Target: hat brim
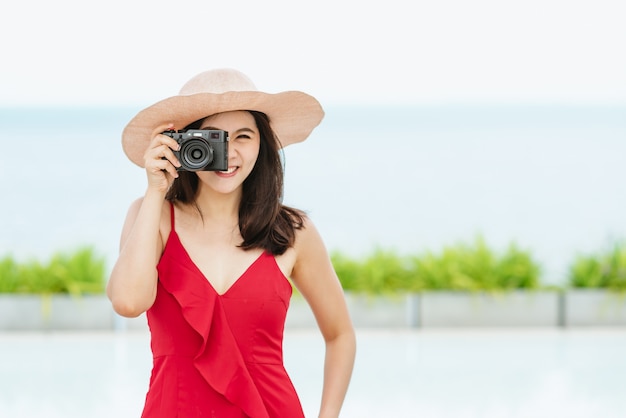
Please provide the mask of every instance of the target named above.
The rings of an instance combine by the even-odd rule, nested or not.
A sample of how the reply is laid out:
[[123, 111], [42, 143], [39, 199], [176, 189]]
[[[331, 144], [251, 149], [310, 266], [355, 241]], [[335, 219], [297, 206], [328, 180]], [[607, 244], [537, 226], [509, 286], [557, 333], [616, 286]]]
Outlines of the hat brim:
[[214, 114], [239, 110], [252, 110], [265, 113], [282, 147], [305, 140], [324, 117], [324, 112], [318, 101], [308, 94], [298, 91], [288, 91], [274, 94], [255, 91], [231, 91], [223, 93], [202, 93], [174, 96], [163, 100], [139, 112], [126, 126], [122, 134], [122, 145], [125, 153], [130, 160], [140, 167], [144, 167], [144, 154], [158, 128], [171, 123], [178, 131], [193, 122]]

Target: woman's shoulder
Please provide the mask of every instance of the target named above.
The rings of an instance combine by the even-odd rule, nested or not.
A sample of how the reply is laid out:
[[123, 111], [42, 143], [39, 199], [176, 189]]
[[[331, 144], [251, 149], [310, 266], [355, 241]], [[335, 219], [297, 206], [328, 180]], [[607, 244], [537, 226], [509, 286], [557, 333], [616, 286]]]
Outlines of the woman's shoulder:
[[308, 215], [304, 214], [302, 217], [301, 227], [296, 230], [296, 236], [294, 246], [294, 248], [299, 255], [304, 255], [308, 254], [312, 251], [318, 252], [319, 251], [326, 251], [324, 243], [321, 235], [314, 222]]
[[[141, 208], [145, 199], [145, 196], [142, 196], [138, 197], [130, 203], [128, 210], [129, 213], [132, 213], [137, 214]], [[164, 199], [161, 205], [161, 210], [164, 212], [170, 213], [170, 209], [172, 204], [169, 201]]]
[[139, 196], [141, 197], [138, 197], [130, 203], [129, 208], [129, 212], [135, 212], [139, 211], [140, 208], [143, 203], [144, 199], [144, 196]]
[[[168, 237], [172, 224], [172, 203], [164, 199], [160, 206], [160, 218], [159, 227], [162, 237]], [[128, 209], [126, 219], [126, 224], [133, 225], [135, 221], [138, 217], [143, 205], [146, 200], [146, 196], [141, 196], [131, 202]]]

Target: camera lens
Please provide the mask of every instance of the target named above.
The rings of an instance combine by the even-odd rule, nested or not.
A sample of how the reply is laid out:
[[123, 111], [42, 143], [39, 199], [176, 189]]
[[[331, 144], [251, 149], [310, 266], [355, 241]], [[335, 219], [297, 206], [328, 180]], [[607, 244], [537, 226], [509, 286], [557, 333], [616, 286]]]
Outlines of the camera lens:
[[202, 170], [212, 162], [213, 158], [213, 149], [204, 139], [194, 138], [183, 143], [180, 152], [180, 161], [183, 168], [188, 171], [195, 171]]

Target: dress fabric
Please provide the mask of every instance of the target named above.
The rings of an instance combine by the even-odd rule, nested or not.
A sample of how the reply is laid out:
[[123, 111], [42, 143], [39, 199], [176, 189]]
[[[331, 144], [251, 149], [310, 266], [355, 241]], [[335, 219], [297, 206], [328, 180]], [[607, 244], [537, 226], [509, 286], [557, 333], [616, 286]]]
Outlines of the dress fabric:
[[172, 228], [158, 267], [157, 299], [147, 313], [153, 357], [153, 367], [142, 418], [197, 418], [202, 417], [235, 418], [299, 418], [304, 416], [300, 401], [283, 364], [282, 347], [284, 325], [292, 290], [291, 285], [278, 266], [273, 255], [263, 252], [224, 294], [219, 295], [191, 259], [182, 244], [174, 228], [174, 211], [172, 206]]

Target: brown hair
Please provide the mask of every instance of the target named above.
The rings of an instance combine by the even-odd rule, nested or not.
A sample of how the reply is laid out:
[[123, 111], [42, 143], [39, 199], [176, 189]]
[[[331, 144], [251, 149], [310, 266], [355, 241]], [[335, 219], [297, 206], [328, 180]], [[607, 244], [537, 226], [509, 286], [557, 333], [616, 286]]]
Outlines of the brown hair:
[[[281, 203], [283, 192], [283, 168], [279, 154], [280, 142], [271, 128], [269, 118], [263, 113], [256, 111], [249, 111], [254, 118], [260, 134], [260, 151], [255, 165], [249, 176], [244, 180], [242, 197], [239, 207], [239, 229], [244, 241], [239, 246], [245, 250], [256, 248], [261, 248], [275, 255], [281, 255], [294, 244], [296, 230], [302, 229], [305, 214], [300, 210], [286, 206]], [[198, 178], [195, 172], [180, 171], [178, 177], [174, 181], [166, 196], [166, 200], [193, 204], [202, 216], [195, 200], [198, 187]], [[202, 123], [203, 119], [187, 125], [186, 129], [198, 129]]]

